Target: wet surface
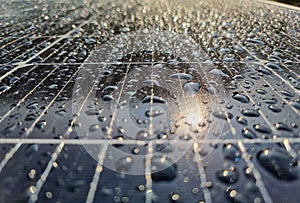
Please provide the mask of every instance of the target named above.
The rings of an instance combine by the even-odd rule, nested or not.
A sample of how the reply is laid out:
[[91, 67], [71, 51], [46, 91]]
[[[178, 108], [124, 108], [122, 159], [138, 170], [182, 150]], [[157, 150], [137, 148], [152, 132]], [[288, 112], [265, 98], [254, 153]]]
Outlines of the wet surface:
[[300, 39], [299, 35], [300, 19], [299, 11], [256, 2], [207, 1], [203, 2], [185, 1], [166, 2], [140, 1], [121, 1], [107, 2], [74, 0], [70, 1], [14, 1], [3, 3], [0, 9], [0, 202], [156, 202], [160, 203], [173, 202], [239, 202], [296, 203], [300, 198], [299, 190], [300, 126]]

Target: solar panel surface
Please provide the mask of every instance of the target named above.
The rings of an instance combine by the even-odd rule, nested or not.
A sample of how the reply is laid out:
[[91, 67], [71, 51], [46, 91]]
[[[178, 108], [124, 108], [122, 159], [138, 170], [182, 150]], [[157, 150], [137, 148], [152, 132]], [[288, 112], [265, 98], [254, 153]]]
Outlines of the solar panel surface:
[[3, 1], [0, 10], [0, 193], [0, 202], [201, 202], [275, 202], [299, 202], [299, 172], [300, 136], [299, 126], [300, 96], [299, 64], [300, 60], [299, 9], [279, 6], [256, 1], [155, 1], [92, 1], [88, 0], [60, 1]]

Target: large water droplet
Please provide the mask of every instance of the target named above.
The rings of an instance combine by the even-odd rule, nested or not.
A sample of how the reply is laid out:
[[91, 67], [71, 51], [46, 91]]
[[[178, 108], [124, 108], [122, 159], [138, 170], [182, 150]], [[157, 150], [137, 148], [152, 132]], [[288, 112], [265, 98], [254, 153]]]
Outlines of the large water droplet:
[[259, 117], [260, 115], [258, 111], [253, 109], [242, 109], [241, 113], [246, 116], [251, 117]]
[[236, 118], [238, 123], [242, 124], [243, 125], [247, 125], [248, 124], [247, 120], [243, 117], [241, 116], [237, 116], [237, 118]]
[[223, 148], [223, 154], [225, 158], [231, 160], [235, 162], [238, 162], [240, 158], [241, 155], [238, 149], [235, 145], [231, 144], [225, 144]]
[[295, 180], [298, 176], [296, 172], [295, 162], [284, 150], [280, 149], [266, 149], [258, 153], [258, 159], [260, 164], [268, 171], [272, 174], [279, 179], [289, 181]]
[[281, 122], [277, 122], [276, 124], [275, 122], [275, 126], [277, 130], [288, 131], [293, 131], [293, 129], [286, 124]]
[[230, 113], [225, 112], [221, 111], [217, 112], [213, 112], [213, 115], [217, 118], [225, 120], [233, 118], [233, 115]]
[[242, 103], [249, 103], [249, 97], [243, 94], [239, 93], [235, 93], [232, 97], [236, 100], [241, 102]]
[[168, 77], [171, 79], [179, 79], [188, 80], [192, 80], [193, 76], [192, 78], [192, 75], [185, 73], [174, 73], [176, 74], [172, 74]]
[[278, 106], [274, 105], [269, 105], [268, 108], [272, 111], [276, 113], [282, 112], [281, 111], [281, 110]]
[[264, 103], [269, 104], [276, 104], [277, 103], [277, 99], [273, 98], [264, 98], [262, 99]]
[[200, 84], [199, 83], [189, 82], [190, 83], [186, 83], [184, 86], [184, 90], [186, 94], [187, 93], [189, 95], [194, 95], [198, 92], [200, 88]]
[[216, 174], [217, 178], [223, 182], [226, 183], [230, 184], [235, 183], [238, 179], [238, 174], [234, 167], [230, 167], [230, 168], [223, 170], [217, 171]]
[[216, 75], [222, 77], [230, 77], [222, 71], [218, 69], [212, 69], [212, 70], [208, 72], [211, 74]]
[[127, 157], [123, 157], [116, 161], [115, 166], [116, 170], [122, 173], [123, 171], [123, 173], [129, 171], [132, 165], [133, 165], [133, 161], [132, 157], [128, 156]]
[[253, 128], [257, 131], [263, 133], [271, 134], [269, 133], [271, 133], [271, 129], [268, 127], [261, 124], [256, 124], [252, 126], [254, 127]]
[[250, 139], [254, 139], [258, 137], [256, 135], [251, 129], [247, 128], [244, 128], [242, 131], [242, 135], [246, 138]]
[[152, 173], [151, 176], [153, 181], [170, 181], [176, 178], [177, 174], [177, 169], [176, 165], [171, 162], [168, 158], [162, 157], [153, 157], [151, 161], [151, 169]]

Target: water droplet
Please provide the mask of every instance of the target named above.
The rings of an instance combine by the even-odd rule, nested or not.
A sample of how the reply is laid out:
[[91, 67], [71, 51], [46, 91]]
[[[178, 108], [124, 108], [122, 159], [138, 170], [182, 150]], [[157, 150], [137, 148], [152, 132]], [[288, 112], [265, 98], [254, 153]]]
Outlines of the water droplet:
[[92, 124], [91, 126], [90, 124], [89, 130], [90, 132], [94, 132], [100, 129], [99, 125], [97, 124]]
[[286, 96], [290, 97], [294, 97], [294, 94], [286, 90], [281, 90], [280, 93]]
[[34, 102], [26, 106], [27, 109], [37, 109], [38, 105], [38, 103], [36, 102]]
[[1, 134], [6, 135], [6, 136], [13, 132], [17, 125], [16, 124], [12, 124], [4, 128], [1, 132]]
[[96, 43], [96, 40], [92, 38], [90, 38], [86, 40], [87, 45], [88, 44], [92, 44]]
[[32, 145], [28, 145], [28, 147], [27, 147], [25, 152], [26, 156], [30, 156], [35, 153], [38, 152], [39, 147], [38, 146], [37, 144], [30, 144]]
[[168, 158], [162, 157], [153, 157], [151, 161], [151, 167], [152, 175], [151, 173], [152, 180], [157, 182], [162, 181], [170, 181], [176, 178], [177, 174], [177, 169], [176, 165], [171, 162]]
[[259, 45], [263, 45], [266, 43], [260, 39], [248, 39], [247, 42]]
[[4, 92], [10, 89], [10, 86], [4, 85], [0, 87], [0, 93]]
[[238, 179], [238, 174], [234, 167], [230, 167], [230, 168], [223, 170], [217, 171], [216, 174], [217, 178], [223, 182], [229, 184], [235, 183]]
[[103, 101], [110, 101], [114, 100], [113, 96], [111, 95], [104, 95], [103, 97]]
[[38, 128], [39, 129], [43, 129], [46, 125], [46, 121], [44, 120], [42, 120], [40, 121], [36, 124], [37, 129]]
[[200, 87], [201, 87], [199, 83], [189, 82], [190, 83], [186, 83], [184, 86], [184, 90], [186, 94], [187, 93], [189, 95], [194, 95], [199, 91]]
[[218, 69], [212, 69], [212, 70], [208, 72], [208, 73], [222, 77], [230, 77], [222, 71]]
[[263, 73], [265, 75], [271, 75], [271, 71], [267, 69], [260, 67], [256, 70], [260, 73]]
[[264, 98], [262, 99], [264, 103], [269, 104], [276, 104], [277, 103], [277, 99], [273, 98]]
[[213, 112], [213, 115], [218, 118], [220, 119], [227, 120], [227, 116], [229, 119], [233, 118], [233, 115], [230, 113], [228, 113], [220, 111], [218, 112]]
[[256, 89], [256, 91], [258, 94], [262, 94], [263, 95], [267, 94], [267, 91], [263, 89]]
[[290, 104], [291, 105], [295, 108], [299, 110], [300, 110], [300, 103], [299, 102], [295, 102], [294, 101], [290, 102]]
[[106, 117], [104, 116], [99, 116], [98, 119], [101, 123], [102, 122], [106, 121]]
[[252, 126], [254, 127], [253, 128], [257, 131], [263, 133], [271, 134], [269, 133], [271, 133], [271, 129], [268, 127], [261, 124], [256, 124]]
[[277, 130], [288, 131], [293, 131], [293, 129], [288, 126], [288, 125], [281, 122], [277, 122], [276, 124], [275, 122], [275, 126]]
[[80, 188], [87, 184], [86, 180], [82, 179], [76, 179], [72, 180], [68, 186], [73, 193], [78, 193], [80, 192]]
[[25, 117], [25, 121], [32, 121], [36, 119], [36, 115], [32, 113], [33, 114], [29, 114]]
[[275, 105], [269, 105], [268, 108], [272, 111], [276, 113], [282, 112], [281, 111], [281, 109]]
[[243, 117], [241, 116], [237, 116], [237, 122], [243, 125], [247, 125], [248, 124], [247, 120]]
[[222, 54], [227, 54], [231, 52], [231, 49], [229, 48], [222, 48], [218, 51]]
[[219, 90], [215, 87], [213, 87], [211, 86], [207, 88], [208, 93], [211, 94], [215, 94], [213, 95], [218, 94]]
[[127, 172], [129, 171], [133, 164], [133, 158], [129, 156], [125, 157], [123, 157], [116, 161], [115, 166], [116, 170], [122, 173]]
[[233, 201], [231, 202], [238, 203], [253, 203], [253, 202], [247, 195], [240, 193], [236, 190], [231, 188], [232, 187], [230, 187], [226, 189], [226, 193], [228, 197]]
[[259, 117], [260, 115], [258, 111], [253, 109], [242, 109], [241, 113], [246, 116], [251, 117]]
[[258, 137], [256, 135], [251, 129], [247, 128], [244, 128], [242, 131], [242, 135], [246, 138], [250, 139], [254, 139]]
[[242, 103], [249, 103], [249, 97], [243, 94], [238, 93], [234, 93], [234, 95], [232, 97], [236, 100], [241, 102]]
[[235, 52], [238, 53], [243, 53], [244, 51], [245, 50], [241, 47], [237, 45], [236, 45], [233, 47]]
[[281, 70], [281, 68], [278, 64], [272, 63], [267, 63], [266, 66], [272, 69], [277, 70]]
[[154, 86], [159, 86], [159, 82], [156, 80], [152, 80], [154, 79], [150, 80], [151, 79], [147, 80], [143, 81], [144, 85], [149, 86], [156, 85]]
[[31, 169], [29, 173], [28, 172], [28, 176], [30, 179], [34, 179], [36, 175], [36, 170], [35, 169]]
[[176, 74], [172, 74], [168, 77], [171, 79], [179, 79], [188, 80], [192, 80], [193, 76], [192, 78], [192, 75], [185, 73], [174, 73]]
[[170, 196], [170, 198], [171, 202], [176, 203], [182, 203], [180, 195], [177, 193], [172, 193]]
[[280, 149], [266, 149], [264, 150], [259, 152], [258, 155], [258, 159], [260, 164], [268, 171], [272, 174], [279, 179], [283, 180], [290, 181], [297, 179], [297, 174], [295, 170], [295, 162], [284, 150]]
[[238, 162], [240, 158], [241, 155], [238, 149], [235, 145], [231, 144], [225, 144], [223, 148], [223, 154], [225, 158], [231, 160], [235, 162]]
[[51, 199], [53, 195], [52, 194], [52, 193], [48, 191], [48, 192], [45, 193], [45, 197], [48, 199]]
[[50, 89], [57, 89], [58, 87], [58, 85], [57, 84], [53, 84], [47, 87]]
[[19, 77], [15, 76], [11, 78], [9, 82], [11, 84], [13, 84], [19, 81], [21, 79]]

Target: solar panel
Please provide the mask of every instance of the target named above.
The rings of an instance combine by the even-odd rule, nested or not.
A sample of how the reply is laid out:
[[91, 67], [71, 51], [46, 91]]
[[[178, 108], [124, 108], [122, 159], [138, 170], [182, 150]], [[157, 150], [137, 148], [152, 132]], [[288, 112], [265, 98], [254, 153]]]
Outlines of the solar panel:
[[299, 172], [300, 136], [299, 126], [300, 96], [299, 64], [300, 60], [299, 25], [299, 8], [282, 4], [259, 1], [227, 1], [223, 0], [195, 1], [114, 1], [110, 2], [85, 0], [69, 1], [16, 1], [4, 2], [0, 9], [0, 202], [203, 202], [207, 203], [216, 202], [299, 202]]

